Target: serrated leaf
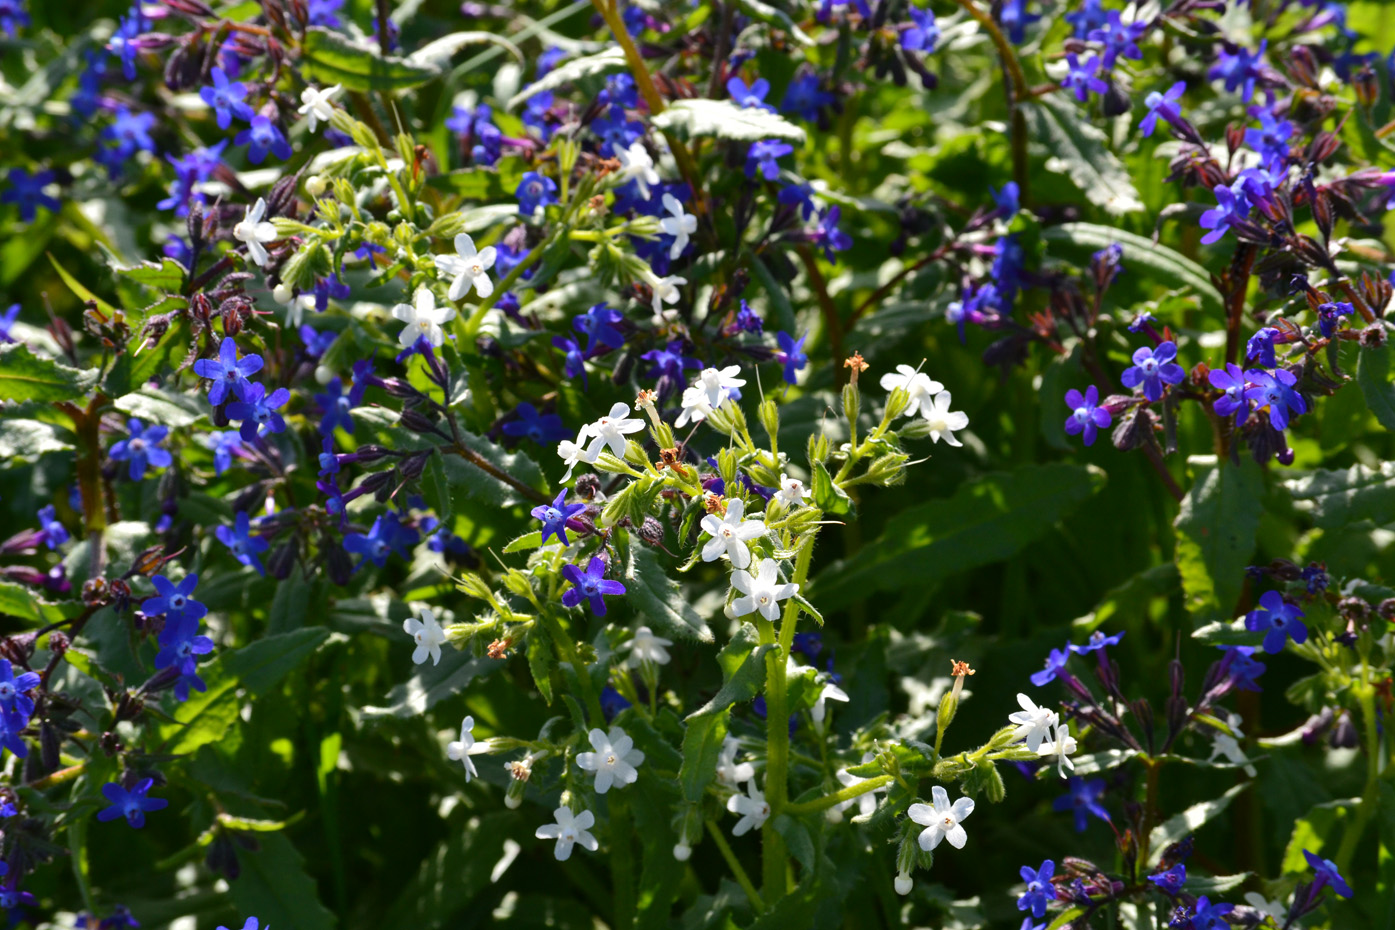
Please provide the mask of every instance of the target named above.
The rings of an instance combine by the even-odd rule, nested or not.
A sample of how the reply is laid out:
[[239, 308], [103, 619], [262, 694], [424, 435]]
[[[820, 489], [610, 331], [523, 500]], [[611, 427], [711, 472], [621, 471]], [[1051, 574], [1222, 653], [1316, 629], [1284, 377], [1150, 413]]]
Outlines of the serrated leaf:
[[100, 311], [109, 317], [114, 317], [122, 314], [119, 310], [100, 298], [80, 282], [49, 253], [48, 257], [53, 268], [73, 293], [81, 300], [94, 302]]
[[[526, 500], [515, 487], [478, 468], [458, 455], [443, 455], [443, 466], [450, 486], [454, 511], [464, 511], [464, 501], [475, 500], [497, 507], [508, 507]], [[532, 459], [520, 452], [508, 452], [489, 440], [461, 429], [459, 434], [463, 443], [498, 470], [542, 492], [547, 490], [541, 469]]]
[[235, 677], [251, 698], [265, 695], [286, 675], [298, 667], [330, 636], [329, 630], [322, 627], [309, 627], [282, 634], [264, 637], [238, 650], [225, 654], [222, 660], [223, 670]]
[[1199, 623], [1229, 618], [1238, 600], [1244, 580], [1244, 571], [1254, 551], [1259, 522], [1263, 509], [1263, 474], [1258, 465], [1246, 457], [1238, 467], [1227, 461], [1218, 463], [1214, 456], [1201, 456], [1190, 459], [1196, 479], [1182, 502], [1175, 524], [1177, 531], [1176, 560], [1185, 596], [1186, 605]]
[[0, 344], [0, 401], [38, 401], [49, 403], [81, 401], [95, 383], [97, 375], [96, 371], [80, 371], [53, 360], [37, 356], [22, 342]]
[[1117, 243], [1123, 250], [1123, 261], [1126, 267], [1136, 268], [1160, 285], [1172, 289], [1184, 288], [1197, 296], [1204, 310], [1221, 316], [1224, 312], [1224, 304], [1205, 268], [1166, 246], [1153, 243], [1150, 239], [1116, 228], [1088, 223], [1072, 222], [1044, 228], [1040, 234], [1043, 239], [1083, 265], [1093, 253]]
[[513, 96], [506, 105], [506, 109], [512, 111], [520, 104], [537, 94], [556, 89], [570, 83], [590, 77], [627, 70], [628, 65], [622, 50], [617, 47], [610, 47], [598, 53], [570, 60], [556, 67], [540, 79]]
[[1048, 153], [1046, 167], [1048, 171], [1066, 174], [1090, 201], [1115, 216], [1143, 209], [1144, 205], [1124, 165], [1106, 146], [1106, 134], [1086, 119], [1074, 102], [1058, 94], [1035, 98], [1034, 105], [1026, 109], [1032, 128], [1032, 138], [1040, 142]]
[[1182, 839], [1216, 817], [1226, 809], [1237, 795], [1250, 786], [1251, 782], [1246, 781], [1234, 786], [1216, 799], [1195, 804], [1154, 828], [1149, 836], [1149, 865], [1156, 865], [1160, 860], [1167, 846]]
[[670, 578], [658, 563], [654, 553], [643, 545], [631, 545], [623, 579], [626, 589], [626, 599], [651, 627], [662, 634], [712, 643], [713, 636], [707, 624], [691, 605], [678, 584]]
[[834, 483], [828, 470], [822, 462], [814, 462], [812, 476], [812, 490], [815, 505], [828, 514], [837, 515], [847, 515], [852, 509], [852, 502], [848, 494]]
[[354, 44], [341, 34], [316, 27], [307, 30], [301, 49], [301, 70], [308, 81], [324, 85], [340, 85], [349, 91], [362, 92], [400, 91], [414, 88], [431, 80], [441, 73], [437, 68], [427, 67], [397, 58], [384, 58], [373, 49]]
[[756, 108], [741, 107], [729, 100], [695, 98], [674, 101], [661, 113], [651, 118], [654, 127], [664, 132], [672, 132], [682, 137], [713, 137], [735, 141], [753, 142], [769, 139], [778, 139], [802, 145], [807, 137], [804, 130], [774, 113]]
[[547, 704], [551, 706], [553, 699], [552, 674], [557, 665], [554, 652], [544, 627], [538, 623], [527, 637], [526, 652], [528, 665], [536, 686]]
[[1376, 468], [1358, 464], [1344, 470], [1318, 470], [1305, 477], [1289, 480], [1284, 483], [1295, 499], [1312, 502], [1314, 523], [1321, 529], [1336, 529], [1358, 521], [1368, 520], [1378, 525], [1395, 521], [1395, 462], [1384, 461]]

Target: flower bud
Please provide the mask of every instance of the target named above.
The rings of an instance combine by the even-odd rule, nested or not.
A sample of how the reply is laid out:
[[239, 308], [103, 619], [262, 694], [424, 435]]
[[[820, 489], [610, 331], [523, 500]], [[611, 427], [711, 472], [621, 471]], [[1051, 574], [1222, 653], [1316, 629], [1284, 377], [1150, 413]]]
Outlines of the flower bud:
[[883, 423], [889, 423], [905, 411], [909, 403], [909, 394], [904, 388], [896, 386], [888, 396], [883, 417]]
[[290, 303], [295, 297], [294, 290], [289, 284], [283, 282], [276, 285], [272, 292], [272, 296], [275, 301], [282, 304]]
[[909, 894], [913, 888], [914, 884], [913, 880], [909, 873], [903, 872], [899, 872], [894, 880], [894, 888], [897, 894], [904, 896]]
[[684, 843], [680, 842], [673, 847], [673, 855], [675, 859], [680, 862], [687, 862], [691, 856], [692, 852], [692, 847]]
[[826, 436], [821, 433], [817, 436], [810, 435], [807, 447], [807, 455], [810, 465], [826, 462], [830, 452], [830, 445]]
[[318, 198], [324, 195], [328, 185], [326, 181], [319, 175], [311, 175], [306, 181], [306, 192], [313, 198]]
[[853, 383], [845, 384], [842, 390], [842, 400], [844, 415], [850, 424], [856, 424], [860, 411], [860, 392], [857, 385]]
[[763, 399], [758, 408], [758, 419], [765, 432], [773, 441], [777, 436], [779, 425], [779, 414], [777, 405], [773, 399], [769, 397]]

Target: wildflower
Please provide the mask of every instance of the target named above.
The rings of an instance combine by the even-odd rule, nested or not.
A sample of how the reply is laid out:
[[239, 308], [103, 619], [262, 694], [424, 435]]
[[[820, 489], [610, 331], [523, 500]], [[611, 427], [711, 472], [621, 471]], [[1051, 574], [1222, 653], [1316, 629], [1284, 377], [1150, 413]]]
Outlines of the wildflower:
[[1086, 830], [1089, 814], [1106, 821], [1110, 820], [1109, 812], [1098, 802], [1106, 790], [1106, 782], [1102, 779], [1085, 780], [1077, 777], [1073, 777], [1068, 780], [1067, 793], [1055, 799], [1052, 807], [1056, 812], [1074, 811], [1075, 827], [1078, 833]]
[[1073, 26], [1073, 35], [1079, 39], [1086, 39], [1089, 33], [1102, 26], [1107, 22], [1107, 16], [1102, 4], [1102, 0], [1084, 0], [1079, 10], [1074, 12], [1066, 13], [1064, 18]]
[[570, 543], [566, 535], [566, 521], [585, 510], [585, 504], [579, 503], [569, 505], [565, 502], [566, 490], [562, 489], [551, 505], [540, 505], [532, 509], [531, 515], [542, 523], [542, 543], [546, 543], [551, 536], [556, 535], [562, 544], [567, 547]]
[[923, 9], [912, 4], [908, 10], [912, 23], [901, 31], [900, 41], [901, 47], [908, 51], [933, 52], [940, 38], [940, 33], [933, 11], [928, 9]]
[[23, 0], [3, 0], [0, 4], [0, 30], [13, 39], [17, 37], [19, 29], [31, 25], [32, 21], [29, 12], [25, 8]]
[[961, 411], [948, 410], [953, 399], [949, 391], [944, 391], [934, 396], [928, 405], [922, 401], [923, 417], [929, 429], [930, 436], [936, 443], [942, 439], [950, 446], [961, 447], [962, 443], [953, 435], [954, 431], [959, 431], [968, 427], [969, 420], [966, 414]]
[[1025, 27], [1041, 18], [1040, 14], [1028, 14], [1027, 9], [1027, 0], [1004, 0], [998, 15], [999, 21], [1011, 42], [1015, 44], [1021, 44], [1025, 38]]
[[[28, 748], [22, 737], [22, 732], [28, 721], [22, 717], [6, 714], [0, 714], [0, 749], [7, 749], [18, 758], [26, 758], [28, 754]], [[3, 753], [0, 751], [0, 761], [3, 761]]]
[[1230, 228], [1247, 220], [1251, 207], [1248, 195], [1244, 192], [1242, 180], [1238, 180], [1230, 186], [1217, 184], [1211, 192], [1217, 197], [1217, 206], [1204, 212], [1199, 219], [1200, 226], [1211, 231], [1200, 240], [1205, 244], [1210, 244], [1220, 240]]
[[1058, 772], [1061, 778], [1065, 778], [1065, 768], [1074, 769], [1074, 762], [1067, 757], [1076, 751], [1078, 745], [1076, 740], [1070, 733], [1067, 724], [1058, 720], [1053, 729], [1053, 740], [1048, 743], [1043, 743], [1038, 750], [1038, 755], [1045, 758], [1056, 755]]
[[1246, 128], [1244, 137], [1246, 145], [1262, 157], [1266, 163], [1272, 163], [1281, 167], [1288, 155], [1288, 143], [1295, 131], [1292, 123], [1286, 120], [1277, 118], [1267, 109], [1256, 107], [1249, 111], [1262, 125], [1258, 128]]
[[582, 377], [584, 384], [586, 380], [584, 360], [584, 350], [576, 341], [560, 336], [553, 336], [552, 345], [564, 353], [563, 374], [568, 378]]
[[1152, 882], [1164, 893], [1170, 895], [1176, 895], [1186, 882], [1186, 872], [1185, 863], [1177, 862], [1165, 871], [1147, 876], [1148, 881]]
[[245, 399], [228, 404], [226, 412], [229, 419], [241, 422], [239, 433], [244, 441], [251, 442], [259, 436], [284, 432], [286, 425], [284, 418], [277, 410], [286, 404], [291, 396], [286, 388], [278, 388], [267, 397], [264, 384], [254, 383], [246, 388]]
[[1234, 910], [1234, 904], [1218, 902], [1212, 904], [1207, 896], [1203, 895], [1197, 898], [1189, 926], [1193, 930], [1229, 930], [1230, 924], [1223, 916]]
[[1253, 361], [1258, 359], [1258, 363], [1264, 368], [1274, 368], [1277, 364], [1275, 349], [1275, 339], [1280, 335], [1278, 330], [1272, 327], [1262, 327], [1246, 342], [1246, 361]]
[[344, 393], [342, 378], [334, 377], [326, 386], [326, 392], [314, 396], [316, 402], [324, 412], [319, 426], [320, 434], [328, 436], [337, 428], [342, 428], [351, 435], [354, 431], [354, 423], [350, 413], [353, 405], [350, 396]]
[[645, 377], [659, 379], [667, 378], [672, 382], [681, 382], [684, 378], [684, 371], [690, 369], [699, 369], [703, 367], [701, 361], [685, 356], [683, 352], [684, 344], [682, 340], [673, 340], [662, 348], [650, 350], [642, 355], [641, 359], [652, 364]]
[[642, 142], [636, 141], [623, 148], [618, 148], [614, 154], [621, 164], [619, 175], [623, 182], [633, 181], [640, 192], [642, 199], [649, 200], [651, 196], [651, 187], [660, 183], [660, 178], [654, 167], [654, 163]]
[[255, 568], [260, 575], [266, 575], [258, 555], [269, 548], [268, 542], [250, 534], [250, 519], [245, 511], [239, 511], [235, 518], [234, 527], [218, 526], [215, 530], [215, 536], [230, 549], [234, 557], [244, 565]]
[[26, 719], [33, 714], [35, 703], [26, 693], [41, 685], [41, 677], [35, 672], [24, 672], [15, 677], [11, 663], [7, 660], [0, 658], [0, 707], [6, 715], [15, 716]]
[[282, 160], [290, 159], [293, 153], [292, 147], [282, 132], [272, 120], [263, 115], [254, 115], [250, 122], [250, 128], [239, 132], [234, 140], [235, 145], [249, 145], [247, 156], [250, 163], [260, 166], [269, 152]]
[[21, 221], [29, 224], [35, 220], [37, 211], [40, 207], [56, 214], [61, 208], [60, 202], [55, 198], [45, 193], [44, 189], [55, 181], [55, 174], [51, 171], [41, 171], [31, 175], [27, 170], [13, 167], [8, 174], [9, 189], [0, 194], [0, 202], [15, 204], [19, 210]]
[[1352, 897], [1353, 891], [1341, 874], [1333, 861], [1304, 849], [1303, 853], [1308, 863], [1315, 871], [1314, 894], [1323, 887], [1330, 886], [1340, 896], [1346, 898]]
[[1256, 403], [1256, 409], [1268, 408], [1270, 424], [1277, 430], [1286, 430], [1291, 415], [1305, 413], [1307, 409], [1305, 400], [1293, 387], [1297, 380], [1292, 373], [1283, 369], [1275, 369], [1272, 373], [1252, 368], [1245, 373], [1251, 385], [1245, 392], [1246, 399]]
[[252, 385], [248, 378], [262, 369], [264, 362], [260, 355], [250, 353], [239, 360], [235, 340], [230, 337], [224, 337], [220, 344], [218, 359], [201, 358], [192, 365], [196, 374], [213, 382], [209, 389], [209, 403], [215, 406], [221, 405], [231, 394], [241, 400], [246, 400], [248, 390]]
[[1061, 87], [1071, 91], [1079, 102], [1086, 102], [1091, 92], [1103, 94], [1108, 92], [1109, 84], [1101, 78], [1101, 59], [1093, 54], [1082, 64], [1074, 53], [1066, 55], [1068, 71]]
[[897, 388], [905, 390], [908, 396], [908, 403], [903, 415], [910, 416], [918, 412], [927, 418], [934, 412], [933, 398], [944, 390], [944, 385], [931, 379], [927, 374], [920, 372], [905, 364], [898, 364], [895, 373], [883, 374], [878, 384], [889, 393]]
[[1259, 607], [1246, 615], [1245, 627], [1252, 632], [1267, 631], [1262, 646], [1268, 654], [1280, 653], [1289, 638], [1299, 645], [1307, 640], [1308, 630], [1300, 619], [1305, 613], [1296, 605], [1287, 602], [1278, 591], [1268, 591], [1259, 598]]
[[519, 203], [519, 212], [523, 215], [532, 215], [545, 206], [557, 203], [557, 185], [552, 179], [535, 171], [528, 171], [523, 174], [514, 194]]
[[307, 118], [309, 132], [313, 135], [321, 121], [329, 124], [335, 110], [332, 101], [341, 89], [341, 85], [337, 84], [322, 90], [309, 85], [301, 93], [302, 104], [298, 109], [298, 113]]
[[156, 575], [151, 577], [151, 581], [157, 591], [157, 596], [146, 599], [142, 605], [141, 611], [149, 616], [165, 615], [169, 622], [186, 619], [199, 620], [208, 613], [206, 606], [191, 597], [198, 582], [198, 575], [191, 573], [184, 577], [178, 585], [173, 584], [165, 575]]
[[656, 321], [662, 320], [666, 312], [663, 306], [665, 303], [672, 304], [677, 303], [681, 296], [679, 288], [689, 282], [685, 277], [670, 275], [659, 278], [652, 278], [647, 281], [651, 289], [651, 307]]
[[1076, 646], [1072, 644], [1068, 646], [1069, 650], [1076, 655], [1084, 655], [1098, 651], [1103, 652], [1109, 646], [1117, 645], [1122, 639], [1126, 631], [1121, 631], [1113, 635], [1107, 635], [1097, 630], [1091, 634], [1086, 644]]
[[782, 473], [780, 480], [779, 490], [776, 495], [782, 500], [792, 505], [799, 505], [807, 493], [801, 480]]
[[166, 799], [146, 797], [154, 783], [152, 778], [146, 778], [139, 781], [129, 792], [118, 783], [112, 782], [103, 785], [102, 792], [111, 805], [97, 813], [98, 820], [105, 822], [124, 817], [131, 826], [138, 829], [144, 826], [146, 812], [151, 812], [165, 808], [169, 804]]
[[[452, 761], [458, 761], [462, 763], [467, 783], [473, 778], [478, 778], [478, 772], [470, 756], [479, 752], [487, 751], [487, 745], [481, 744], [478, 748], [472, 730], [474, 725], [473, 716], [466, 716], [462, 721], [459, 741], [450, 741], [447, 746], [447, 758]], [[439, 645], [436, 650], [439, 654]], [[428, 615], [424, 610], [424, 616]]]
[[431, 609], [427, 607], [422, 607], [420, 620], [409, 617], [403, 621], [403, 631], [413, 637], [416, 647], [412, 656], [413, 664], [422, 665], [430, 656], [433, 665], [439, 665], [441, 657], [441, 646], [446, 640], [445, 632], [436, 619]]
[[575, 816], [568, 807], [559, 807], [554, 812], [555, 823], [542, 826], [536, 829], [535, 836], [540, 839], [556, 839], [554, 854], [557, 861], [566, 861], [571, 855], [574, 845], [578, 844], [588, 851], [595, 851], [598, 847], [598, 842], [588, 830], [594, 825], [594, 816], [592, 812], [584, 810]]
[[734, 588], [744, 596], [735, 598], [731, 605], [734, 615], [740, 617], [759, 611], [765, 619], [773, 622], [777, 619], [779, 611], [778, 602], [794, 596], [800, 590], [797, 583], [780, 583], [777, 563], [772, 559], [761, 559], [754, 574], [740, 569], [732, 572], [731, 581]]
[[676, 238], [671, 246], [669, 255], [670, 259], [676, 260], [688, 245], [690, 235], [697, 231], [697, 219], [695, 215], [686, 213], [683, 205], [672, 194], [665, 192], [662, 201], [665, 209], [669, 211], [670, 216], [660, 218], [660, 227], [666, 235], [672, 236]]
[[626, 649], [630, 652], [625, 664], [630, 668], [638, 668], [644, 664], [665, 665], [671, 661], [667, 648], [673, 645], [671, 640], [656, 636], [648, 626], [640, 626], [629, 641], [621, 645], [620, 649]]
[[1102, 66], [1106, 69], [1112, 68], [1119, 57], [1137, 60], [1142, 58], [1142, 53], [1136, 42], [1148, 31], [1149, 23], [1141, 20], [1124, 23], [1118, 10], [1109, 10], [1106, 14], [1106, 22], [1089, 34], [1088, 39], [1105, 44]]
[[39, 532], [46, 546], [51, 550], [55, 550], [69, 539], [70, 535], [64, 526], [56, 517], [56, 508], [52, 505], [47, 505], [39, 510], [36, 515], [40, 525]]
[[574, 586], [562, 595], [562, 604], [569, 608], [578, 606], [584, 598], [596, 616], [605, 616], [607, 611], [603, 596], [624, 594], [626, 589], [622, 582], [604, 579], [607, 566], [603, 559], [593, 556], [590, 560], [584, 574], [575, 564], [566, 564], [562, 570], [563, 577]]
[[1070, 654], [1068, 643], [1065, 649], [1052, 649], [1047, 658], [1043, 670], [1032, 674], [1030, 678], [1033, 684], [1039, 687], [1059, 678], [1063, 673]]
[[750, 565], [751, 556], [747, 541], [760, 537], [767, 531], [763, 520], [757, 519], [743, 520], [744, 502], [738, 498], [730, 501], [725, 514], [720, 519], [714, 513], [703, 516], [700, 526], [711, 538], [702, 549], [702, 561], [714, 561], [725, 553], [735, 568], [744, 569]]
[[770, 90], [770, 82], [763, 78], [759, 78], [749, 85], [739, 76], [733, 76], [726, 82], [726, 89], [732, 101], [742, 108], [752, 108], [774, 112], [774, 107], [764, 101]]
[[138, 481], [142, 479], [148, 467], [163, 468], [169, 466], [173, 460], [170, 452], [161, 446], [168, 435], [168, 428], [162, 425], [147, 427], [139, 418], [130, 418], [126, 425], [128, 436], [111, 447], [109, 454], [112, 461], [128, 461], [128, 473], [131, 479]]
[[1055, 887], [1052, 883], [1055, 863], [1051, 860], [1045, 860], [1038, 869], [1033, 869], [1029, 866], [1022, 866], [1019, 874], [1026, 883], [1026, 890], [1017, 900], [1016, 905], [1020, 911], [1030, 911], [1033, 917], [1044, 918], [1048, 902], [1056, 900], [1057, 895]]
[[1238, 48], [1234, 52], [1224, 49], [1220, 51], [1217, 61], [1208, 72], [1208, 80], [1223, 80], [1226, 91], [1233, 93], [1240, 89], [1242, 99], [1248, 102], [1253, 95], [1256, 79], [1261, 75], [1261, 67], [1259, 63], [1267, 47], [1267, 39], [1262, 41], [1257, 51], [1251, 53], [1248, 49]]
[[1328, 302], [1320, 305], [1317, 310], [1320, 331], [1324, 338], [1331, 339], [1341, 325], [1341, 317], [1352, 314], [1354, 310], [1352, 303], [1342, 302]]
[[762, 791], [757, 788], [754, 776], [747, 782], [747, 795], [735, 794], [728, 799], [726, 806], [729, 812], [739, 814], [740, 818], [732, 830], [733, 836], [741, 836], [752, 830], [761, 828], [770, 815], [770, 808]]
[[763, 140], [752, 143], [748, 151], [745, 168], [745, 174], [748, 179], [754, 179], [758, 174], [766, 180], [773, 181], [778, 180], [780, 169], [777, 159], [793, 152], [793, 148], [789, 144], [775, 140]]
[[645, 756], [643, 752], [633, 748], [633, 740], [618, 727], [612, 727], [608, 734], [595, 727], [589, 731], [588, 738], [595, 751], [578, 753], [576, 757], [577, 764], [582, 770], [595, 772], [594, 790], [598, 794], [606, 794], [613, 785], [623, 787], [634, 783], [637, 779], [637, 767], [643, 763]]
[[703, 421], [713, 412], [713, 406], [709, 403], [708, 396], [699, 384], [685, 389], [680, 400], [681, 411], [675, 422], [675, 427], [680, 429], [686, 426], [689, 422], [696, 423]]
[[1065, 397], [1066, 404], [1072, 411], [1064, 426], [1065, 432], [1070, 435], [1083, 434], [1084, 445], [1088, 447], [1096, 440], [1098, 429], [1107, 428], [1113, 420], [1108, 410], [1098, 405], [1098, 389], [1093, 385], [1089, 385], [1083, 396], [1076, 388], [1068, 390]]
[[155, 668], [160, 669], [175, 666], [192, 674], [197, 656], [211, 653], [214, 648], [213, 640], [199, 634], [199, 620], [191, 617], [185, 617], [174, 620], [168, 620], [158, 639], [162, 647], [155, 659]]
[[624, 316], [618, 311], [608, 307], [604, 302], [593, 306], [584, 314], [573, 317], [573, 325], [576, 330], [590, 337], [593, 344], [603, 345], [612, 348], [622, 348], [626, 339], [616, 325], [624, 321]]
[[1126, 387], [1135, 388], [1142, 384], [1143, 395], [1150, 401], [1155, 402], [1161, 399], [1165, 384], [1178, 384], [1185, 376], [1185, 371], [1172, 361], [1178, 352], [1175, 343], [1166, 341], [1153, 348], [1146, 346], [1138, 348], [1132, 356], [1133, 366], [1125, 370], [1121, 376], [1121, 381]]
[[814, 122], [819, 119], [820, 111], [836, 101], [836, 96], [822, 88], [820, 78], [817, 74], [806, 72], [794, 78], [787, 87], [786, 92], [780, 103], [780, 110], [791, 113], [808, 122]]
[[1043, 706], [1038, 706], [1025, 694], [1019, 692], [1016, 699], [1023, 710], [1009, 714], [1009, 721], [1016, 725], [1013, 735], [1013, 741], [1024, 740], [1029, 751], [1037, 753], [1042, 743], [1050, 734], [1051, 729], [1059, 723], [1059, 716], [1055, 711]]
[[[613, 454], [623, 459], [625, 454], [627, 441], [624, 436], [644, 430], [644, 420], [630, 417], [631, 408], [623, 402], [616, 402], [607, 415], [601, 417], [585, 429], [596, 439], [595, 445], [608, 447]], [[579, 435], [578, 442], [582, 441]]]
[[1255, 892], [1247, 892], [1243, 897], [1247, 905], [1260, 913], [1264, 917], [1268, 917], [1274, 921], [1275, 926], [1282, 926], [1287, 916], [1288, 908], [1280, 901], [1270, 901], [1262, 894]]
[[[249, 916], [240, 930], [258, 930], [259, 926], [258, 918], [254, 916]], [[140, 926], [132, 919], [130, 919], [129, 926]], [[229, 929], [221, 926], [216, 930], [227, 930]], [[102, 930], [107, 930], [104, 920]], [[315, 4], [312, 0], [311, 4], [312, 10]], [[269, 925], [264, 930], [271, 930]]]
[[237, 431], [230, 430], [204, 434], [204, 442], [213, 453], [214, 457], [215, 474], [220, 476], [232, 465], [232, 456], [243, 451], [240, 435]]
[[265, 199], [259, 197], [254, 205], [247, 209], [243, 220], [233, 226], [232, 236], [246, 245], [249, 256], [256, 265], [265, 266], [269, 257], [264, 244], [277, 240], [278, 234], [274, 225], [263, 220], [267, 207]]
[[1244, 735], [1239, 726], [1243, 719], [1239, 715], [1232, 713], [1227, 715], [1227, 724], [1232, 732], [1217, 731], [1213, 739], [1213, 748], [1209, 760], [1213, 760], [1220, 756], [1230, 763], [1243, 766], [1247, 775], [1254, 777], [1258, 773], [1253, 765], [1248, 764], [1248, 759], [1240, 745], [1239, 740], [1243, 739]]
[[724, 786], [737, 789], [742, 783], [752, 780], [755, 776], [754, 764], [747, 762], [737, 763], [736, 756], [740, 746], [738, 740], [728, 734], [724, 739], [716, 769], [716, 779]]
[[[878, 804], [876, 794], [885, 793], [885, 789], [878, 788], [868, 792], [840, 804], [833, 809], [841, 813], [854, 804], [858, 804], [858, 813], [855, 818], [862, 821], [872, 816], [876, 811]], [[836, 772], [835, 776], [844, 787], [852, 787], [863, 783], [868, 780], [852, 775], [845, 766]], [[871, 761], [874, 757], [870, 752], [864, 754], [861, 760], [864, 763]]]
[[602, 443], [594, 443], [588, 448], [585, 443], [592, 425], [587, 424], [579, 433], [576, 441], [566, 440], [561, 440], [558, 445], [557, 450], [567, 467], [562, 479], [564, 482], [570, 480], [572, 472], [576, 465], [582, 462], [594, 465], [598, 459], [599, 455], [603, 448]]
[[234, 117], [244, 120], [251, 120], [254, 114], [252, 109], [245, 101], [248, 91], [246, 85], [239, 81], [229, 81], [227, 74], [222, 68], [215, 66], [210, 73], [214, 85], [202, 87], [199, 94], [205, 104], [214, 109], [219, 129], [228, 130]]
[[155, 144], [149, 132], [154, 128], [156, 120], [154, 113], [134, 113], [125, 107], [120, 107], [117, 112], [112, 124], [103, 131], [102, 138], [114, 143], [114, 157], [119, 160], [128, 158], [139, 151], [154, 152]]
[[[441, 325], [454, 319], [457, 311], [452, 306], [437, 307], [435, 296], [427, 287], [418, 287], [414, 295], [412, 304], [395, 304], [392, 310], [394, 318], [406, 324], [399, 334], [398, 341], [404, 347], [410, 347], [419, 339], [424, 339], [434, 348], [439, 348], [445, 342], [445, 335]], [[437, 257], [438, 266], [442, 260]], [[453, 284], [452, 295], [456, 291]], [[452, 296], [453, 300], [460, 298]]]
[[1213, 401], [1213, 410], [1219, 416], [1225, 417], [1234, 413], [1237, 426], [1243, 423], [1249, 412], [1249, 403], [1245, 396], [1248, 385], [1242, 370], [1233, 363], [1227, 363], [1224, 370], [1212, 369], [1208, 374], [1208, 381], [1214, 387], [1222, 391], [1222, 396]]
[[434, 260], [437, 270], [442, 274], [453, 279], [448, 292], [448, 299], [459, 302], [472, 288], [481, 299], [489, 298], [493, 292], [493, 284], [486, 272], [495, 264], [496, 249], [490, 246], [478, 252], [471, 237], [465, 233], [460, 233], [453, 239], [457, 254], [436, 256]]
[[935, 849], [945, 839], [956, 849], [962, 849], [967, 841], [967, 834], [961, 823], [974, 812], [975, 804], [972, 798], [961, 797], [951, 805], [944, 786], [936, 785], [932, 787], [932, 805], [917, 803], [910, 805], [907, 812], [911, 820], [925, 827], [918, 837], [919, 847], [927, 852]]
[[1230, 656], [1228, 671], [1231, 685], [1238, 690], [1263, 691], [1255, 679], [1266, 671], [1266, 665], [1252, 658], [1256, 648], [1249, 646], [1222, 646], [1221, 649]]
[[1178, 102], [1186, 90], [1186, 83], [1180, 80], [1163, 93], [1152, 91], [1145, 98], [1147, 113], [1139, 124], [1143, 137], [1150, 137], [1154, 131], [1159, 117], [1175, 127], [1182, 124], [1180, 108]]
[[506, 436], [526, 438], [541, 445], [556, 441], [566, 436], [568, 432], [563, 425], [561, 417], [556, 414], [541, 414], [532, 403], [521, 402], [515, 410], [517, 418], [503, 424], [501, 430]]
[[[16, 341], [11, 335], [12, 329], [16, 321], [21, 308], [19, 302], [11, 305], [4, 311], [0, 313], [0, 343], [12, 343]], [[3, 195], [0, 195], [0, 200], [4, 199]]]
[[823, 685], [815, 702], [810, 712], [816, 731], [822, 733], [827, 714], [827, 700], [835, 700], [841, 702], [850, 702], [850, 696], [833, 682], [828, 682]]
[[806, 367], [808, 363], [808, 357], [804, 350], [804, 344], [807, 337], [807, 333], [797, 339], [782, 331], [776, 334], [779, 347], [773, 358], [784, 366], [783, 377], [788, 384], [797, 384], [797, 371]]

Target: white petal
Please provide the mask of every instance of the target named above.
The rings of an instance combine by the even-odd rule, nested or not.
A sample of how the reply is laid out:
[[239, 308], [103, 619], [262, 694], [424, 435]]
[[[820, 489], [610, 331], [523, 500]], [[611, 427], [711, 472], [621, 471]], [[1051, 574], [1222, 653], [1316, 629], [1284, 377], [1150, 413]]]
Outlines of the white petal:
[[965, 845], [967, 841], [967, 834], [965, 830], [962, 826], [956, 824], [948, 830], [945, 837], [952, 847], [958, 849], [962, 849]]

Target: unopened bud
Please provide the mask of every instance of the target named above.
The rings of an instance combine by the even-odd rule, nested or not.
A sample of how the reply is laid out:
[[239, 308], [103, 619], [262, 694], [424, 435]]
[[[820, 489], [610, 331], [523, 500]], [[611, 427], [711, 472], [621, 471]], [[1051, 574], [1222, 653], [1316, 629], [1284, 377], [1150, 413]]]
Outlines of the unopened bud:
[[327, 188], [327, 183], [320, 175], [311, 175], [306, 182], [306, 191], [311, 197], [318, 198], [324, 195]]
[[288, 284], [283, 282], [275, 286], [272, 292], [273, 299], [277, 302], [285, 305], [294, 299], [294, 289]]
[[899, 872], [894, 880], [894, 888], [897, 894], [904, 896], [909, 894], [912, 890], [914, 886], [914, 882], [910, 874], [906, 872]]

